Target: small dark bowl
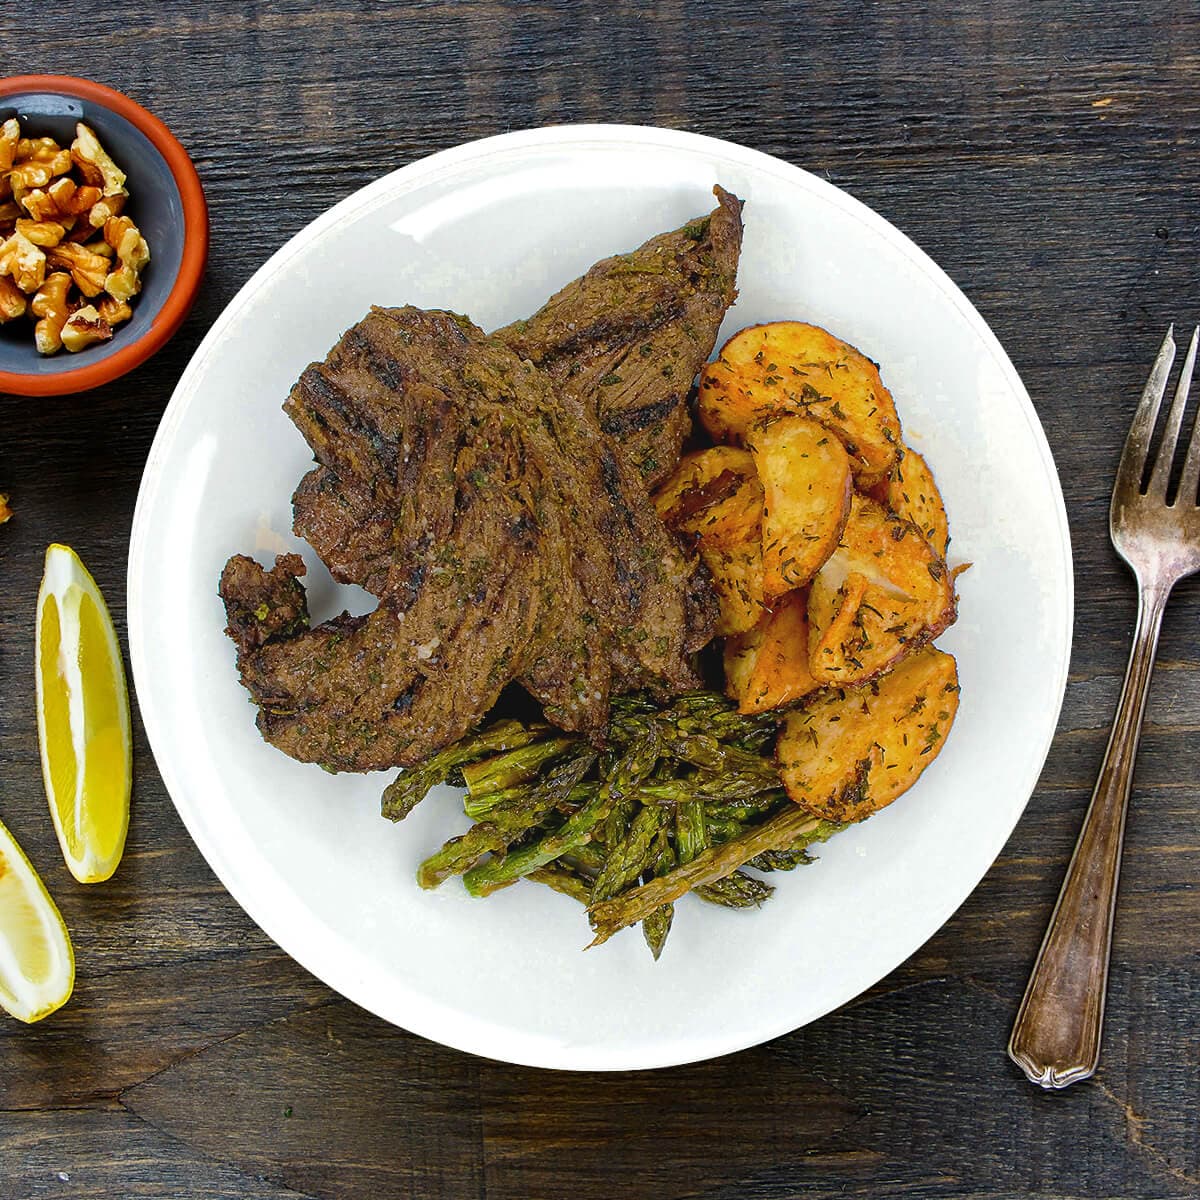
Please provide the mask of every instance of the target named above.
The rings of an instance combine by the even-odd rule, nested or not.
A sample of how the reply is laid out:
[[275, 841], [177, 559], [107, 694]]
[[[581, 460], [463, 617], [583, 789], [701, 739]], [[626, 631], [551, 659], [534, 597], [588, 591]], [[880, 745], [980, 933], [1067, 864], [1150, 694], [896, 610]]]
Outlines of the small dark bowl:
[[200, 181], [187, 153], [162, 122], [120, 92], [91, 81], [67, 76], [34, 75], [0, 78], [0, 123], [15, 115], [20, 120], [23, 137], [51, 136], [66, 146], [74, 139], [76, 122], [83, 121], [94, 130], [103, 146], [126, 175], [130, 196], [125, 210], [145, 235], [151, 254], [140, 293], [131, 303], [132, 319], [116, 327], [112, 339], [75, 353], [39, 354], [34, 343], [32, 322], [26, 316], [0, 325], [0, 392], [39, 396], [81, 392], [104, 384], [132, 370], [163, 346], [179, 327], [195, 299], [208, 251], [208, 214]]

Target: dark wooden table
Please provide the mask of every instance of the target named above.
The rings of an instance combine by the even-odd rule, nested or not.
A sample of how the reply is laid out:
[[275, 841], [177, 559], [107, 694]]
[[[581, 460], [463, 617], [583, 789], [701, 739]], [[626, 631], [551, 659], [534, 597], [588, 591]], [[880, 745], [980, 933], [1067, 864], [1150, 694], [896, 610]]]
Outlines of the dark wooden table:
[[[289, 2], [93, 6], [85, 10], [11, 0], [0, 11], [0, 70], [83, 73], [123, 89], [167, 121], [193, 155], [211, 201], [213, 248], [202, 297], [182, 331], [152, 362], [104, 390], [52, 402], [0, 396], [0, 482], [17, 514], [0, 532], [0, 813], [43, 872], [72, 930], [80, 966], [71, 1004], [37, 1027], [0, 1020], [0, 1197], [429, 1197], [777, 1200], [791, 1196], [959, 1197], [1179, 1197], [1200, 1195], [1200, 1016], [1198, 778], [1200, 774], [1200, 586], [1183, 585], [1167, 614], [1129, 822], [1102, 1069], [1093, 1081], [1056, 1095], [1031, 1088], [1002, 1050], [1091, 788], [1124, 666], [1135, 594], [1105, 532], [1109, 489], [1128, 417], [1166, 323], [1200, 320], [1200, 12], [1191, 6], [1000, 2], [949, 7], [686, 2], [312, 4]], [[65, 875], [45, 808], [36, 753], [31, 651], [35, 597], [45, 544], [66, 540], [89, 562], [123, 630], [125, 554], [140, 473], [162, 409], [198, 340], [252, 269], [321, 210], [386, 171], [466, 139], [525, 126], [580, 120], [659, 123], [731, 138], [821, 173], [905, 229], [965, 290], [1006, 346], [1033, 397], [1061, 472], [1076, 550], [1077, 637], [1063, 718], [1038, 790], [995, 868], [945, 928], [890, 977], [841, 1011], [761, 1048], [685, 1069], [612, 1076], [554, 1074], [478, 1061], [383, 1024], [312, 979], [263, 936], [215, 880], [176, 816], [135, 718], [135, 811], [125, 862], [110, 884], [81, 889]]]

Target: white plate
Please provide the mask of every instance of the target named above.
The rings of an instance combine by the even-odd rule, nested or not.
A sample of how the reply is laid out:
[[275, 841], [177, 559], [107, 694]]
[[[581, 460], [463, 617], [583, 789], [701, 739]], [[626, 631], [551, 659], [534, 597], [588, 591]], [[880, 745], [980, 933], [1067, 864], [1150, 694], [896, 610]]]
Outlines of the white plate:
[[[979, 315], [937, 266], [888, 223], [831, 185], [766, 155], [705, 137], [649, 128], [578, 126], [514, 133], [459, 147], [393, 172], [340, 203], [287, 243], [240, 291], [203, 341], [177, 387], [149, 456], [132, 531], [128, 600], [132, 663], [143, 720], [166, 786], [202, 854], [247, 913], [288, 953], [339, 992], [390, 1021], [438, 1041], [497, 1059], [562, 1069], [624, 1069], [681, 1064], [753, 1045], [814, 1020], [884, 977], [938, 929], [984, 876], [1024, 808], [1045, 758], [1064, 692], [1073, 613], [1070, 544], [1057, 475], [1035, 412], [1008, 358]], [[905, 800], [823, 847], [818, 865], [777, 878], [777, 896], [759, 912], [734, 913], [685, 898], [661, 961], [655, 965], [635, 929], [586, 954], [587, 922], [574, 901], [528, 884], [472, 901], [456, 882], [426, 893], [413, 882], [417, 862], [467, 823], [453, 792], [433, 796], [398, 827], [377, 814], [386, 775], [336, 776], [294, 762], [261, 741], [224, 632], [216, 579], [231, 552], [304, 554], [315, 618], [370, 605], [369, 597], [335, 586], [308, 547], [292, 536], [290, 495], [311, 461], [307, 447], [279, 409], [293, 381], [374, 303], [453, 308], [489, 329], [533, 311], [546, 296], [599, 259], [710, 210], [716, 181], [746, 200], [739, 300], [726, 319], [722, 337], [751, 322], [796, 317], [826, 325], [880, 361], [911, 443], [927, 455], [944, 490], [953, 536], [951, 559], [975, 564], [960, 581], [961, 619], [939, 643], [959, 657], [962, 709], [944, 752]]]

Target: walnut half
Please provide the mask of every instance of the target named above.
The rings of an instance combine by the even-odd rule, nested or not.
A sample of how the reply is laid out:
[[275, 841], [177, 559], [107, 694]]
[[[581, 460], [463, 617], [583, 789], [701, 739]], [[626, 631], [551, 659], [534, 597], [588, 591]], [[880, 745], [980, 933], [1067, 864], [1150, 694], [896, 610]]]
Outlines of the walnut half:
[[76, 352], [94, 343], [111, 339], [113, 330], [100, 316], [96, 308], [90, 304], [71, 313], [64, 325], [61, 334], [62, 345], [70, 352]]

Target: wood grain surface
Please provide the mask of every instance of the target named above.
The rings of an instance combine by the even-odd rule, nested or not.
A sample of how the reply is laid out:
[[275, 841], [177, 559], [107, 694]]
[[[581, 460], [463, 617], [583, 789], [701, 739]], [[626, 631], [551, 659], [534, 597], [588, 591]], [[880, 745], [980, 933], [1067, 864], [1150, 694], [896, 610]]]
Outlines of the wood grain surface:
[[[1097, 1079], [1058, 1095], [1032, 1089], [1002, 1051], [1094, 779], [1124, 667], [1135, 594], [1107, 539], [1107, 498], [1129, 414], [1166, 324], [1200, 321], [1200, 11], [1193, 5], [969, 3], [964, 5], [760, 4], [718, 1], [321, 4], [248, 0], [188, 5], [131, 0], [78, 12], [11, 0], [0, 8], [0, 70], [82, 73], [122, 89], [163, 118], [193, 155], [212, 207], [212, 253], [199, 303], [171, 345], [129, 377], [91, 394], [48, 401], [0, 396], [0, 482], [17, 514], [0, 532], [0, 813], [45, 875], [74, 936], [80, 973], [71, 1004], [35, 1028], [0, 1021], [0, 1199], [36, 1197], [375, 1198], [782, 1200], [787, 1197], [1162, 1198], [1200, 1195], [1200, 891], [1200, 645], [1200, 585], [1182, 585], [1167, 613], [1129, 820], [1103, 1061]], [[1062, 475], [1076, 553], [1077, 635], [1063, 716], [1043, 777], [1016, 832], [977, 892], [921, 951], [863, 997], [813, 1025], [752, 1051], [684, 1069], [610, 1076], [551, 1074], [474, 1059], [389, 1027], [328, 990], [274, 947], [217, 883], [175, 814], [136, 720], [135, 810], [125, 863], [108, 885], [75, 887], [60, 864], [37, 768], [31, 655], [35, 597], [45, 544], [65, 540], [90, 564], [124, 633], [124, 562], [140, 473], [161, 412], [190, 353], [237, 288], [284, 240], [337, 200], [386, 171], [463, 140], [525, 126], [583, 120], [666, 124], [739, 141], [820, 173], [904, 229], [960, 284], [1005, 345], [1031, 393]]]

